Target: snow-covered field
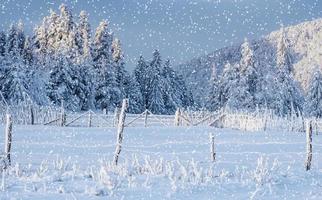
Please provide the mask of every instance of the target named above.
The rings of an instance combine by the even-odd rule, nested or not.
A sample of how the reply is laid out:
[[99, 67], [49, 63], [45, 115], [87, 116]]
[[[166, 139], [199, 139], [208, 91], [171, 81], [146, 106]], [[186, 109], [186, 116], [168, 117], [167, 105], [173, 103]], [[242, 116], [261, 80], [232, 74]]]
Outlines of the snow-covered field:
[[[322, 199], [322, 137], [313, 135], [313, 156], [312, 171], [306, 172], [304, 167], [306, 140], [304, 133], [274, 132], [246, 132], [228, 129], [217, 129], [209, 127], [125, 127], [123, 147], [119, 166], [115, 167], [111, 164], [115, 147], [116, 135], [115, 128], [83, 128], [44, 126], [14, 126], [13, 143], [13, 167], [7, 171], [2, 179], [3, 189], [0, 193], [0, 199], [155, 199], [303, 199]], [[210, 156], [209, 133], [214, 133], [216, 146], [216, 163], [211, 163]], [[3, 134], [0, 134], [1, 147], [3, 145]]]

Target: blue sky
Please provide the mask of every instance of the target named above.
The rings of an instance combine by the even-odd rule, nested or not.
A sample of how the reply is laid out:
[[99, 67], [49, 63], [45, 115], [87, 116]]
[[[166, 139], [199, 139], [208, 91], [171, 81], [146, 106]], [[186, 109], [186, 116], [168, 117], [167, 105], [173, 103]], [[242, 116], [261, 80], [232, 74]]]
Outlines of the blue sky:
[[25, 24], [27, 32], [31, 32], [34, 26], [41, 21], [42, 17], [46, 16], [50, 8], [57, 10], [60, 4], [64, 3], [71, 7], [76, 16], [82, 10], [86, 10], [90, 15], [93, 30], [102, 19], [109, 19], [111, 28], [117, 37], [121, 39], [126, 56], [128, 68], [133, 68], [140, 54], [149, 59], [154, 49], [160, 49], [163, 58], [170, 58], [173, 64], [185, 62], [192, 58], [209, 53], [219, 48], [243, 41], [244, 38], [258, 38], [270, 32], [279, 28], [281, 24], [290, 25], [322, 17], [322, 1], [318, 0], [140, 0], [136, 1], [132, 0], [59, 0], [52, 1], [43, 0], [0, 0], [0, 16], [2, 29], [7, 29], [10, 23], [15, 22], [21, 19]]

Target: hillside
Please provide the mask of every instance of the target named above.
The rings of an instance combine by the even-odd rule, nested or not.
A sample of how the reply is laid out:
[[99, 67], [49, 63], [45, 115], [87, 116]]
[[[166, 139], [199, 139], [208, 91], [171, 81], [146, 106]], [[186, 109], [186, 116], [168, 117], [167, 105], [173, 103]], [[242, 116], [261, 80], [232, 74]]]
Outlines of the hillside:
[[[321, 47], [322, 39], [322, 19], [317, 19], [317, 20], [305, 22], [297, 25], [284, 28], [285, 34], [289, 44], [292, 61], [294, 69], [294, 76], [297, 81], [299, 81], [304, 91], [306, 90], [312, 69], [316, 67], [321, 68], [322, 58], [322, 51]], [[186, 81], [190, 88], [193, 92], [196, 103], [204, 104], [206, 96], [208, 92], [209, 84], [212, 69], [215, 65], [218, 76], [222, 73], [223, 66], [228, 62], [235, 63], [239, 61], [241, 57], [240, 49], [241, 44], [233, 46], [227, 47], [215, 51], [205, 56], [200, 57], [178, 66], [176, 68], [186, 79]], [[281, 34], [281, 29], [269, 34], [261, 39], [250, 41], [252, 49], [254, 50], [254, 55], [259, 67], [266, 70], [276, 66], [276, 49], [278, 40]]]

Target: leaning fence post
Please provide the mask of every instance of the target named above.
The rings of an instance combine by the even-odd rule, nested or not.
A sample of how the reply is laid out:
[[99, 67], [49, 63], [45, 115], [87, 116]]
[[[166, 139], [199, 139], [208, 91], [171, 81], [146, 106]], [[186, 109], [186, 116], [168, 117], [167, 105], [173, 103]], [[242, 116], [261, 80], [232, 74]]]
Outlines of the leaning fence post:
[[117, 132], [117, 141], [116, 148], [114, 156], [114, 164], [116, 165], [118, 164], [118, 160], [121, 150], [123, 137], [123, 133], [125, 121], [126, 115], [126, 111], [128, 107], [128, 99], [123, 99], [122, 106], [118, 123]]
[[307, 171], [311, 169], [312, 153], [312, 125], [311, 121], [307, 121], [306, 132], [306, 147], [307, 159], [305, 164], [306, 168], [306, 172]]
[[148, 115], [148, 111], [146, 108], [144, 115], [145, 113], [144, 126], [147, 127]]
[[215, 152], [215, 147], [214, 136], [211, 132], [209, 136], [210, 138], [210, 144], [211, 158], [212, 162], [215, 162], [216, 153]]
[[11, 164], [11, 156], [10, 156], [12, 140], [12, 118], [10, 114], [8, 114], [6, 115], [6, 119], [5, 136], [5, 149], [4, 151], [10, 167]]
[[181, 113], [180, 108], [178, 108], [175, 113], [175, 123], [174, 121], [175, 126], [179, 126], [180, 124], [180, 117]]
[[89, 110], [88, 119], [88, 127], [91, 127], [92, 125], [92, 112], [93, 111]]

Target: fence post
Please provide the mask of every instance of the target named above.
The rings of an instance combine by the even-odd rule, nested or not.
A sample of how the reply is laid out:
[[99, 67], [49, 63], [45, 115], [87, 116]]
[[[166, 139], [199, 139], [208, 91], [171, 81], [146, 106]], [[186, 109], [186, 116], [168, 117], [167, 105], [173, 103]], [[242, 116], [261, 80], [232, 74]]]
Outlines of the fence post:
[[88, 121], [88, 127], [91, 127], [92, 125], [92, 112], [93, 111], [89, 110]]
[[29, 109], [30, 111], [30, 124], [33, 125], [34, 125], [34, 110], [32, 105], [31, 104]]
[[118, 163], [118, 159], [121, 151], [123, 136], [124, 125], [126, 116], [126, 112], [128, 107], [128, 99], [123, 99], [122, 106], [120, 114], [120, 116], [117, 129], [117, 141], [116, 148], [114, 156], [114, 164], [117, 165]]
[[214, 136], [211, 132], [209, 136], [210, 136], [210, 144], [211, 158], [212, 162], [215, 162], [216, 155], [215, 151], [215, 147]]
[[146, 109], [144, 114], [145, 114], [144, 126], [147, 127], [148, 117], [148, 110]]
[[308, 122], [307, 120], [306, 133], [306, 141], [307, 159], [305, 164], [306, 168], [306, 172], [307, 171], [311, 169], [312, 153], [312, 124], [310, 120]]
[[66, 120], [66, 116], [64, 108], [64, 101], [62, 101], [61, 110], [60, 122], [60, 126], [63, 126], [61, 127], [65, 126]]
[[10, 167], [11, 163], [11, 156], [10, 156], [12, 140], [12, 118], [10, 114], [8, 114], [6, 115], [6, 119], [5, 136], [5, 148], [4, 152], [8, 161]]
[[174, 124], [175, 126], [179, 126], [180, 125], [180, 121], [181, 113], [180, 108], [178, 108], [175, 113], [175, 120]]

